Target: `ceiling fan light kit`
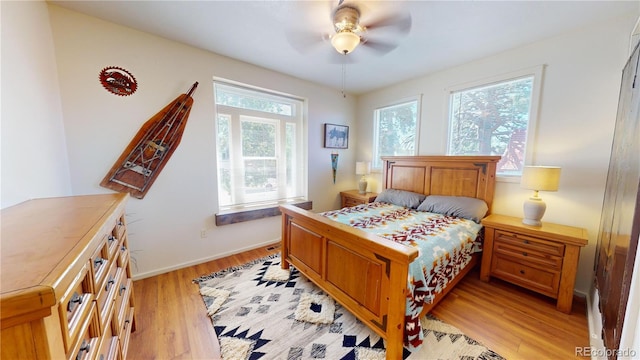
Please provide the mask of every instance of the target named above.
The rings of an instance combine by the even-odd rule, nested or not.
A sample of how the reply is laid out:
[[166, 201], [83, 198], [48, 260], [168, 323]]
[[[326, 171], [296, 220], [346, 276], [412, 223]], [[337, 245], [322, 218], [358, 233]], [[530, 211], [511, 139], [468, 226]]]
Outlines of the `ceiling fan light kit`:
[[341, 6], [335, 10], [333, 19], [335, 32], [337, 32], [331, 38], [331, 43], [338, 53], [346, 55], [353, 51], [361, 42], [361, 38], [358, 33], [365, 30], [359, 24], [360, 12], [357, 8], [349, 6]]
[[336, 50], [341, 54], [348, 54], [352, 52], [359, 44], [361, 40], [358, 35], [350, 31], [341, 31], [334, 35], [331, 39], [331, 43]]

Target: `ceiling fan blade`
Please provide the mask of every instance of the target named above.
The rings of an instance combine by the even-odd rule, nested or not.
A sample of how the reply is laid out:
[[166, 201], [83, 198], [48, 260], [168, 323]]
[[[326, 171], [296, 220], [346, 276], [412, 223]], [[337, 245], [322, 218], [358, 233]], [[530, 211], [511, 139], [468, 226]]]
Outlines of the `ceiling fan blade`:
[[367, 31], [375, 31], [382, 28], [388, 28], [405, 34], [409, 32], [411, 28], [412, 24], [412, 19], [410, 14], [392, 14], [388, 15], [374, 19], [367, 24], [365, 24]]
[[375, 51], [378, 55], [382, 55], [392, 51], [399, 45], [396, 43], [385, 42], [373, 40], [366, 40], [360, 45], [366, 48]]
[[287, 41], [292, 45], [292, 47], [302, 54], [306, 54], [317, 48], [321, 45], [325, 45], [328, 43], [329, 35], [301, 30], [290, 30], [285, 33]]

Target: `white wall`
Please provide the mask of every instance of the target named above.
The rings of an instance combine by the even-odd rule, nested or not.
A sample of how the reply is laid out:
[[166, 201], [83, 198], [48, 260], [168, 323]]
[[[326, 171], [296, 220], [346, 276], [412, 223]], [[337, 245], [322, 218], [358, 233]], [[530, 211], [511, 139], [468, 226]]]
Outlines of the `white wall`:
[[27, 2], [1, 1], [0, 5], [1, 17], [1, 51], [2, 55], [1, 82], [1, 191], [1, 209], [33, 198], [71, 195], [71, 191], [58, 82], [53, 42], [46, 3], [41, 1]]
[[[338, 178], [334, 186], [332, 179], [330, 150], [322, 147], [322, 125], [327, 122], [350, 125], [355, 117], [355, 98], [343, 98], [339, 90], [331, 89], [182, 44], [107, 22], [49, 4], [50, 15], [56, 52], [73, 193], [77, 195], [110, 192], [98, 185], [142, 124], [197, 81], [199, 85], [194, 95], [194, 102], [182, 141], [143, 200], [132, 198], [128, 206], [129, 238], [133, 256], [135, 277], [139, 278], [238, 252], [279, 240], [281, 230], [280, 217], [276, 217], [217, 227], [214, 222], [217, 204], [214, 131], [213, 76], [220, 77], [303, 97], [308, 100], [308, 115], [309, 199], [313, 201], [315, 212], [339, 207], [339, 191], [356, 187], [353, 141], [349, 149], [340, 151]], [[139, 86], [137, 92], [127, 97], [116, 96], [106, 91], [98, 81], [98, 73], [106, 66], [117, 66], [127, 69], [136, 77]], [[201, 238], [201, 229], [207, 229], [207, 238]]]
[[[548, 205], [543, 221], [582, 227], [588, 229], [589, 245], [582, 249], [575, 290], [586, 294], [591, 286], [595, 250], [616, 114], [622, 69], [627, 59], [629, 35], [638, 14], [627, 16], [508, 51], [477, 61], [443, 71], [360, 96], [358, 100], [358, 157], [370, 157], [372, 145], [372, 121], [374, 108], [399, 98], [423, 94], [419, 150], [420, 155], [441, 154], [446, 153], [448, 99], [444, 89], [453, 86], [539, 65], [546, 64], [536, 137], [533, 147], [535, 165], [557, 165], [563, 167], [559, 192], [540, 193]], [[522, 203], [531, 194], [516, 183], [499, 182], [496, 187], [496, 194], [493, 206], [493, 213], [522, 215]]]

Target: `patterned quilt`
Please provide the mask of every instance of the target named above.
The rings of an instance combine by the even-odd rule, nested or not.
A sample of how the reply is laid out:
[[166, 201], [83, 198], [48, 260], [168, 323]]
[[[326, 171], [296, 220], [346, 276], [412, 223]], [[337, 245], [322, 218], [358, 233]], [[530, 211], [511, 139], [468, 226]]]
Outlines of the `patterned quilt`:
[[481, 225], [470, 220], [433, 213], [419, 211], [381, 202], [375, 202], [326, 212], [320, 214], [331, 219], [418, 249], [419, 255], [410, 265], [408, 279], [409, 296], [406, 301], [405, 326], [405, 347], [411, 351], [416, 350], [422, 343], [422, 334], [419, 317], [424, 305], [432, 303], [435, 295], [441, 292], [450, 281], [470, 262], [472, 254], [481, 250], [481, 241], [479, 237]]

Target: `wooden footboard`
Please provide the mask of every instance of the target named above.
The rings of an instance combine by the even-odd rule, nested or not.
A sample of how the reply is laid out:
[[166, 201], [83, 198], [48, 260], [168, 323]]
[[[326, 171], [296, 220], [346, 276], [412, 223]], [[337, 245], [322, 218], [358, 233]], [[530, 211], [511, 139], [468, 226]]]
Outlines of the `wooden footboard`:
[[280, 206], [282, 214], [282, 267], [287, 268], [292, 265], [378, 334], [387, 341], [387, 359], [401, 359], [403, 350], [403, 337], [408, 268], [410, 262], [417, 257], [418, 253], [416, 249], [375, 236], [358, 229], [334, 222], [322, 216], [288, 205]]

